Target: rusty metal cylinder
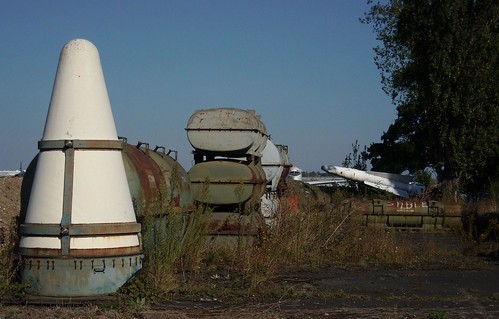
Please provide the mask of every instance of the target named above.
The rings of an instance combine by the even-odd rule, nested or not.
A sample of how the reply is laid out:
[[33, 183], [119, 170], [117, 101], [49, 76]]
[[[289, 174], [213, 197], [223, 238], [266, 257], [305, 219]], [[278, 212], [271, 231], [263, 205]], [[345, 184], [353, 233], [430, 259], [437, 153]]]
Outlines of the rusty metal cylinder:
[[161, 147], [154, 150], [149, 149], [147, 144], [139, 143], [138, 146], [128, 144], [122, 154], [129, 187], [136, 214], [138, 218], [149, 216], [165, 216], [172, 212], [187, 212], [192, 210], [192, 199], [190, 181], [184, 168], [179, 164], [177, 160], [168, 154]]

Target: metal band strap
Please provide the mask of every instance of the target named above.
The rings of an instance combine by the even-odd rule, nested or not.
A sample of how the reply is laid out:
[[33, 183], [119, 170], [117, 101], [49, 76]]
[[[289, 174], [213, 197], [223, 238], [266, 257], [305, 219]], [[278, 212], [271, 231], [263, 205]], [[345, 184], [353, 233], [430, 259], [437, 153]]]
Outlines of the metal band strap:
[[131, 223], [113, 223], [91, 224], [73, 224], [68, 227], [70, 228], [63, 228], [63, 226], [58, 224], [20, 224], [19, 233], [24, 236], [68, 236], [91, 237], [134, 234], [140, 233], [141, 229], [141, 224], [133, 222]]
[[123, 150], [125, 147], [125, 142], [121, 140], [42, 140], [38, 142], [38, 148], [40, 151], [59, 150], [71, 149], [88, 150]]
[[122, 258], [126, 256], [136, 255], [138, 257], [142, 257], [142, 250], [140, 245], [136, 246], [128, 247], [88, 249], [73, 249], [69, 255], [65, 255], [61, 257], [61, 253], [60, 249], [54, 249], [30, 248], [20, 247], [18, 250], [19, 254], [26, 258], [51, 258], [59, 260], [63, 259], [72, 258], [89, 258], [114, 257]]
[[[72, 210], [73, 195], [74, 177], [74, 154], [75, 150], [73, 148], [65, 149], [65, 171], [64, 175], [63, 198], [63, 208], [60, 229], [69, 229], [71, 224]], [[70, 255], [70, 237], [69, 232], [64, 232], [66, 233], [61, 233], [61, 251], [62, 255]]]

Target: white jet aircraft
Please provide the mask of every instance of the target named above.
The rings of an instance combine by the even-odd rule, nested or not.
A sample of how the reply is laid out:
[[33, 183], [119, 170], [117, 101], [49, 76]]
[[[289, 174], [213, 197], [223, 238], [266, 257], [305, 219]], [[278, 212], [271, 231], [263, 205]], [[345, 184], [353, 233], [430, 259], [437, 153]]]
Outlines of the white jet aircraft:
[[421, 195], [425, 189], [424, 185], [413, 181], [413, 176], [371, 171], [364, 171], [355, 169], [330, 165], [323, 165], [321, 169], [329, 173], [351, 180], [362, 182], [366, 185], [386, 191], [387, 191], [401, 197], [407, 198], [411, 195]]

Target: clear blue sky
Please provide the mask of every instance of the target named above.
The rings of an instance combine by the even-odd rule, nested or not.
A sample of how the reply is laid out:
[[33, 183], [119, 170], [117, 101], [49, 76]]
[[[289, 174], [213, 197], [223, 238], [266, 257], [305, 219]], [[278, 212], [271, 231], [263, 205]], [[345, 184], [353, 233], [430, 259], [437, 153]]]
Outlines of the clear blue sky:
[[323, 164], [341, 164], [356, 139], [362, 146], [377, 142], [396, 117], [395, 108], [381, 88], [379, 73], [373, 61], [376, 42], [371, 26], [359, 23], [359, 18], [369, 9], [365, 0], [281, 1], [218, 1], [1, 1], [0, 20], [0, 169], [17, 169], [21, 160], [25, 168], [38, 151], [37, 142], [42, 135], [61, 47], [71, 39], [84, 38], [94, 43], [99, 51], [118, 133], [133, 143], [140, 140], [178, 150], [180, 163], [188, 170], [192, 165], [192, 148], [187, 139], [185, 128], [189, 117], [197, 109], [225, 106], [256, 110], [261, 116], [275, 143], [288, 145], [292, 163], [306, 171], [318, 171]]

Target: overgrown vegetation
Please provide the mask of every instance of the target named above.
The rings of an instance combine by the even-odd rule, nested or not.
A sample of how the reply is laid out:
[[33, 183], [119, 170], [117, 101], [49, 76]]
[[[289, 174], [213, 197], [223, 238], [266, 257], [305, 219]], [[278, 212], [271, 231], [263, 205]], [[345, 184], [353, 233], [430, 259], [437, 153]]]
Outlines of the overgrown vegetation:
[[123, 287], [120, 292], [124, 295], [132, 298], [132, 302], [144, 300], [150, 301], [165, 297], [165, 295], [180, 287], [185, 280], [185, 273], [199, 266], [203, 257], [206, 253], [203, 236], [210, 217], [210, 212], [199, 209], [189, 214], [173, 210], [167, 215], [156, 216], [152, 215], [144, 216], [141, 221], [142, 227], [142, 234], [145, 256], [142, 269], [139, 274]]
[[492, 0], [440, 0], [436, 1], [420, 0], [392, 0], [381, 3], [369, 0], [372, 5], [362, 21], [372, 26], [380, 45], [375, 48], [375, 62], [380, 71], [384, 91], [391, 97], [397, 110], [397, 118], [381, 136], [382, 143], [374, 143], [366, 150], [374, 170], [399, 173], [407, 170], [412, 173], [430, 167], [437, 175], [445, 199], [457, 199], [459, 193], [485, 192], [497, 193], [499, 146], [499, 94], [497, 88], [499, 64], [498, 54], [499, 46], [499, 2]]
[[[155, 250], [149, 253], [140, 276], [122, 291], [135, 299], [165, 297], [175, 294], [177, 298], [199, 296], [206, 298], [247, 298], [255, 295], [270, 297], [281, 294], [295, 294], [292, 290], [274, 290], [266, 285], [279, 273], [301, 269], [316, 271], [329, 266], [370, 268], [374, 267], [419, 268], [438, 266], [457, 268], [470, 266], [458, 258], [463, 252], [441, 245], [423, 233], [417, 234], [423, 239], [416, 241], [400, 232], [379, 227], [363, 227], [364, 220], [359, 207], [346, 200], [348, 196], [339, 189], [314, 187], [301, 183], [294, 183], [280, 204], [269, 227], [264, 228], [260, 237], [251, 242], [235, 239], [228, 245], [214, 245], [202, 235], [202, 223], [189, 224], [185, 232], [185, 219], [172, 220], [166, 230], [171, 235], [163, 234], [164, 238], [155, 245]], [[198, 211], [190, 217], [199, 222], [207, 217], [206, 212]], [[466, 241], [466, 231], [456, 227]], [[486, 229], [481, 229], [482, 234], [492, 232]]]
[[0, 227], [0, 299], [5, 296], [20, 297], [24, 296], [24, 285], [20, 283], [17, 276], [19, 268], [21, 265], [20, 259], [15, 252], [15, 248], [17, 241], [17, 220], [13, 218], [7, 228]]
[[[166, 217], [144, 217], [141, 221], [143, 228], [143, 241], [146, 248], [145, 258], [141, 272], [120, 290], [120, 306], [140, 313], [152, 302], [171, 298], [188, 298], [197, 297], [245, 299], [254, 296], [266, 297], [293, 296], [300, 293], [290, 288], [273, 288], [267, 285], [278, 274], [299, 269], [315, 271], [331, 266], [341, 267], [418, 268], [440, 265], [453, 268], [468, 266], [458, 257], [463, 253], [441, 245], [422, 233], [417, 235], [424, 239], [416, 241], [398, 232], [379, 227], [364, 227], [360, 208], [347, 199], [351, 196], [340, 189], [315, 187], [302, 183], [290, 183], [290, 188], [270, 222], [272, 226], [263, 228], [260, 236], [251, 242], [238, 237], [228, 245], [217, 245], [205, 235], [207, 222], [214, 213], [201, 208], [189, 214], [173, 211]], [[21, 288], [15, 279], [17, 261], [13, 250], [15, 237], [3, 237], [0, 267], [0, 292], [3, 296], [18, 294]], [[497, 219], [489, 218], [486, 224], [470, 217], [464, 227], [456, 228], [462, 235], [463, 240], [473, 240], [477, 245], [490, 242], [497, 246], [498, 225]], [[484, 216], [477, 210], [476, 214], [469, 216]]]

